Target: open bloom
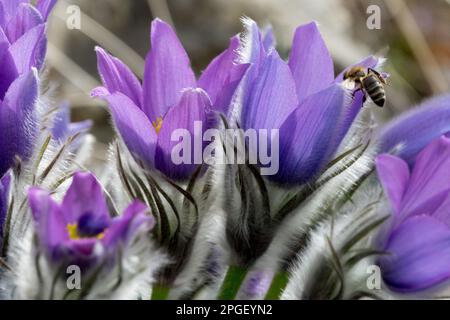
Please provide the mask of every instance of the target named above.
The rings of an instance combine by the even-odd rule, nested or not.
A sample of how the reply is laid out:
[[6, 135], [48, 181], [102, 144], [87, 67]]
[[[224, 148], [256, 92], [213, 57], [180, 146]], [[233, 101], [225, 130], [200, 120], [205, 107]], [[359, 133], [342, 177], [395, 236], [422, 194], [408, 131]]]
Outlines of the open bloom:
[[0, 176], [12, 165], [15, 155], [27, 160], [30, 155], [36, 128], [34, 123], [35, 115], [35, 103], [38, 93], [37, 79], [35, 69], [40, 69], [43, 64], [46, 48], [45, 21], [56, 0], [39, 0], [34, 8], [27, 0], [0, 0], [0, 7], [0, 132], [1, 138], [0, 145]]
[[425, 289], [440, 284], [450, 278], [450, 145], [450, 139], [444, 136], [435, 140], [419, 153], [412, 168], [402, 159], [392, 155], [384, 154], [379, 156], [376, 161], [377, 172], [386, 194], [390, 201], [393, 213], [391, 225], [384, 242], [384, 249], [390, 254], [382, 258], [379, 262], [382, 269], [382, 275], [386, 283], [394, 290], [409, 292]]
[[[294, 184], [305, 183], [320, 172], [335, 152], [363, 104], [363, 94], [357, 91], [354, 98], [341, 84], [343, 80], [342, 73], [335, 78], [332, 60], [315, 22], [298, 27], [295, 33], [288, 62], [283, 61], [274, 48], [270, 35], [263, 38], [255, 22], [247, 19], [247, 40], [243, 49], [243, 62], [252, 63], [242, 83], [240, 94], [241, 108], [237, 119], [244, 129], [279, 129], [280, 145], [280, 169], [277, 174], [268, 177], [282, 184]], [[374, 68], [379, 60], [373, 57], [369, 57], [356, 65]]]
[[104, 86], [93, 90], [93, 96], [102, 97], [108, 102], [116, 128], [129, 150], [148, 167], [158, 169], [173, 179], [182, 180], [188, 178], [195, 168], [188, 164], [175, 165], [171, 160], [172, 147], [177, 143], [170, 140], [175, 129], [187, 129], [192, 137], [194, 133], [194, 121], [203, 123], [202, 130], [207, 129], [207, 115], [211, 108], [225, 113], [231, 98], [247, 66], [235, 64], [235, 49], [240, 45], [237, 36], [231, 39], [230, 47], [211, 63], [197, 82], [186, 53], [176, 35], [169, 25], [156, 18], [152, 23], [151, 34], [151, 49], [146, 58], [144, 80], [142, 85], [135, 76], [124, 63], [108, 54], [102, 48], [97, 48], [98, 67]]
[[119, 217], [111, 218], [101, 187], [93, 175], [86, 173], [76, 173], [72, 183], [60, 204], [54, 201], [47, 191], [37, 188], [30, 188], [28, 196], [31, 210], [35, 224], [35, 228], [41, 248], [51, 262], [57, 264], [62, 262], [70, 264], [76, 264], [81, 267], [89, 267], [96, 263], [103, 262], [109, 258], [113, 258], [132, 241], [138, 232], [147, 232], [152, 229], [154, 222], [153, 217], [146, 214], [149, 209], [139, 201], [132, 202]]

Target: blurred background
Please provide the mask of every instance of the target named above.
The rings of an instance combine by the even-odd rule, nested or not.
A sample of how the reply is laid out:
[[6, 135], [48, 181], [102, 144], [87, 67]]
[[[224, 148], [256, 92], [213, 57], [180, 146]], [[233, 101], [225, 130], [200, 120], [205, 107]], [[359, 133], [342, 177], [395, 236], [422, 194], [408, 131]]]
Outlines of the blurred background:
[[[59, 0], [49, 22], [48, 78], [58, 84], [53, 97], [56, 102], [68, 101], [72, 108], [73, 121], [93, 119], [95, 124], [93, 131], [98, 141], [97, 156], [101, 161], [108, 144], [114, 137], [107, 111], [103, 102], [89, 98], [89, 91], [100, 84], [96, 68], [95, 46], [100, 45], [126, 63], [141, 79], [144, 67], [144, 59], [149, 47], [149, 32], [151, 20], [157, 16], [170, 23], [176, 30], [191, 59], [194, 70], [199, 74], [212, 58], [227, 47], [229, 38], [243, 30], [239, 18], [246, 14], [263, 26], [271, 24], [277, 37], [277, 48], [284, 57], [288, 56], [293, 33], [298, 25], [315, 20], [319, 23], [321, 32], [334, 59], [336, 72], [370, 54], [384, 55], [387, 59], [385, 70], [391, 75], [387, 89], [387, 103], [384, 109], [375, 109], [376, 116], [382, 120], [386, 120], [433, 95], [450, 91], [450, 0], [309, 0], [94, 0]], [[380, 29], [368, 29], [366, 22], [372, 12], [366, 13], [370, 5], [376, 5], [380, 10]], [[81, 9], [81, 28], [72, 30], [67, 27], [67, 20], [73, 13], [73, 4]]]

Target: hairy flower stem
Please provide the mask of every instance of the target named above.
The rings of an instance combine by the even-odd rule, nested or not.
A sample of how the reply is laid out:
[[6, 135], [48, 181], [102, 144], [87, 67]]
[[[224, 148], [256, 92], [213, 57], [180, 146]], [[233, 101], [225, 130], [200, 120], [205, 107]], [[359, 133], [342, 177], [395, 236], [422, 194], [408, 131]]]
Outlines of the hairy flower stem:
[[250, 268], [239, 266], [231, 265], [228, 269], [219, 292], [218, 299], [221, 300], [233, 300], [237, 294]]

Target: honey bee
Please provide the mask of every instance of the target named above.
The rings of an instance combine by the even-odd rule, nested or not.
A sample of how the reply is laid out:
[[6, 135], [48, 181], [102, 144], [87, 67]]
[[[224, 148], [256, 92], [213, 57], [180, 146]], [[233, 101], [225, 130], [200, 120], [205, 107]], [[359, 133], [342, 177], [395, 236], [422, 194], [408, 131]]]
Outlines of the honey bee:
[[368, 68], [366, 73], [364, 66], [356, 66], [351, 68], [344, 73], [344, 80], [348, 79], [353, 80], [355, 84], [359, 86], [358, 90], [362, 90], [365, 95], [365, 97], [369, 96], [374, 103], [379, 107], [383, 107], [385, 102], [386, 98], [384, 87], [386, 81], [384, 77], [378, 72], [372, 68]]

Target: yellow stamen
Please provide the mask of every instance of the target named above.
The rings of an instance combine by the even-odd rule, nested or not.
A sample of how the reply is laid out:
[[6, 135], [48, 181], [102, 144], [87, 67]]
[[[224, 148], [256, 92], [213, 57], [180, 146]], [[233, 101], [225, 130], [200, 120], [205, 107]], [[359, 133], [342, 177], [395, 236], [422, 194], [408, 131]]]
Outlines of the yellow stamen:
[[158, 134], [162, 126], [163, 120], [163, 118], [161, 117], [159, 117], [155, 120], [157, 121], [152, 121], [152, 124], [155, 129], [156, 133]]
[[[78, 232], [77, 223], [72, 223], [74, 224], [68, 224], [67, 227], [66, 226], [69, 236], [69, 238], [73, 240], [78, 240], [85, 237], [80, 236]], [[99, 240], [103, 239], [104, 236], [104, 232], [101, 233], [95, 236], [95, 238]]]

